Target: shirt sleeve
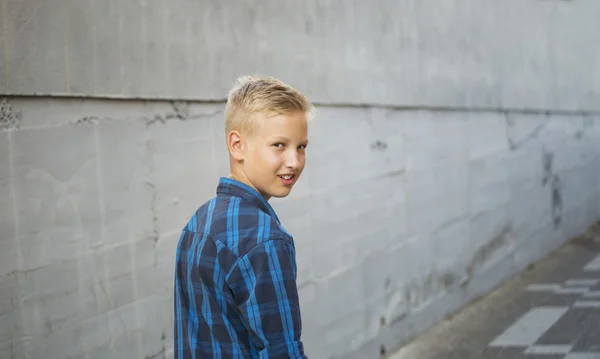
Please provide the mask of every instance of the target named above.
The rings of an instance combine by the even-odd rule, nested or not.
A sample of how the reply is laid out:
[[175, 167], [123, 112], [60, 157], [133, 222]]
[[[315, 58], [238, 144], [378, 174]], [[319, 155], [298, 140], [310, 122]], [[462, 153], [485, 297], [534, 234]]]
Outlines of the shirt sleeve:
[[293, 358], [306, 358], [301, 337], [302, 326], [296, 279], [295, 251], [292, 245], [283, 239], [274, 239], [260, 243], [237, 261], [227, 278], [227, 282], [231, 289], [238, 309], [245, 325], [249, 329], [251, 339], [259, 353], [259, 358]]

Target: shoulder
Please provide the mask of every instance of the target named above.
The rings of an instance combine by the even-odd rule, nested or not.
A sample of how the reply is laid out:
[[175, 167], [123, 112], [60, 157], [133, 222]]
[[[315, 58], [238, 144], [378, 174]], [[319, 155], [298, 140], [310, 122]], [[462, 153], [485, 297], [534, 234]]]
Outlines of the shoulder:
[[212, 231], [214, 238], [222, 242], [238, 256], [242, 257], [252, 250], [261, 247], [268, 241], [282, 241], [292, 245], [293, 238], [277, 221], [268, 214], [255, 207], [242, 207], [238, 215], [228, 215], [226, 220], [219, 223], [227, 224]]
[[185, 231], [193, 233], [205, 233], [208, 231], [205, 229], [212, 227], [212, 223], [214, 220], [215, 214], [218, 210], [219, 205], [221, 201], [215, 196], [210, 199], [198, 207], [194, 213], [191, 216], [183, 229]]
[[279, 240], [293, 246], [293, 239], [291, 234], [274, 218], [256, 206], [250, 205], [239, 197], [220, 197], [216, 196], [198, 208], [186, 226], [185, 230], [196, 233], [200, 233], [210, 236], [211, 239], [220, 243], [238, 257], [243, 256], [263, 242], [271, 240]]

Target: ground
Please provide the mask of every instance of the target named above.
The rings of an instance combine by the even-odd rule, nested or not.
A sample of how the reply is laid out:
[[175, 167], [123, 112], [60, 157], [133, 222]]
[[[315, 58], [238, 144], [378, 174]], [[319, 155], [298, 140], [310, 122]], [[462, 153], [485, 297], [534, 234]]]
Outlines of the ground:
[[600, 359], [600, 226], [595, 225], [588, 233], [571, 241], [521, 274], [509, 280], [487, 296], [475, 302], [406, 345], [388, 359], [582, 359]]

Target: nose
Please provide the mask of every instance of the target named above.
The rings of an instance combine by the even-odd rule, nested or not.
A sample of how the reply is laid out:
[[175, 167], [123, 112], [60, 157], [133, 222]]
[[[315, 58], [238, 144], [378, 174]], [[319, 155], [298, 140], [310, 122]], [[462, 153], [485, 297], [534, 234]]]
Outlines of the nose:
[[300, 161], [299, 154], [298, 152], [294, 150], [290, 150], [286, 155], [284, 164], [287, 168], [296, 169], [300, 166]]

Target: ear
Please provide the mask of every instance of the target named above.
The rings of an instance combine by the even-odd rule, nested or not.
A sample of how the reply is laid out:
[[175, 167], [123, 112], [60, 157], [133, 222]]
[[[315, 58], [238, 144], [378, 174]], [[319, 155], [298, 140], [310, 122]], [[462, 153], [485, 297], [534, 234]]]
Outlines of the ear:
[[231, 156], [236, 160], [241, 161], [244, 159], [245, 145], [243, 140], [239, 132], [233, 129], [227, 136], [227, 145]]

